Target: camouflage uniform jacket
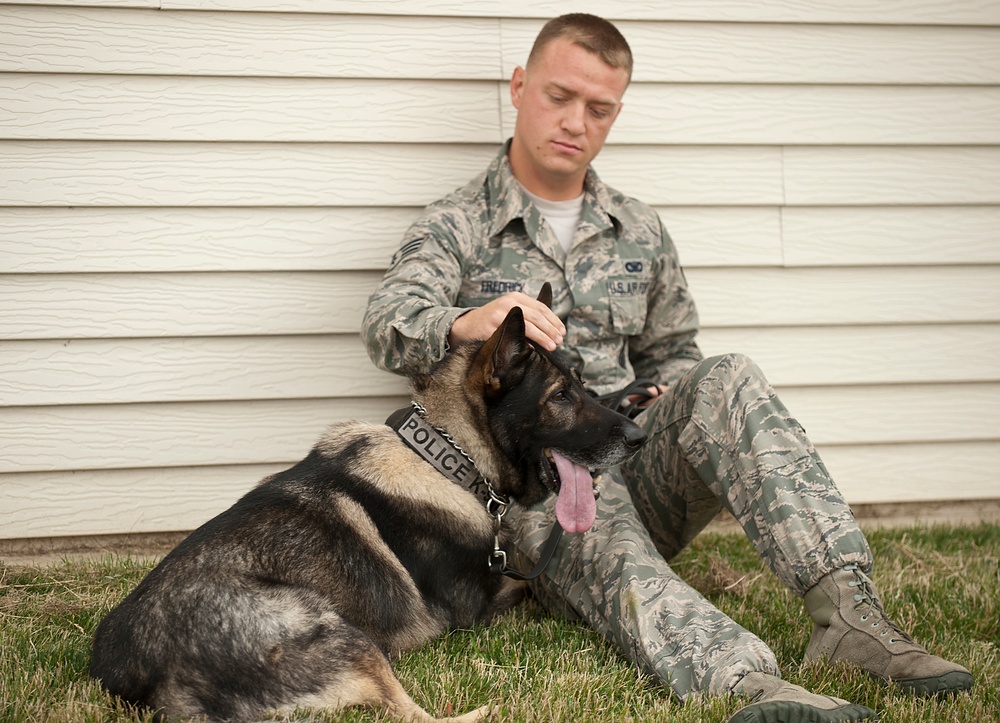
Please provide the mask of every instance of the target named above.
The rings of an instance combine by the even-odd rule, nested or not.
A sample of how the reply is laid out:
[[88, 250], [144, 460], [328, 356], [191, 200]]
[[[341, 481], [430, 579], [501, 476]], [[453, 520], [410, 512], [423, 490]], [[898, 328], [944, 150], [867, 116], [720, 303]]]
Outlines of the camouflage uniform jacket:
[[592, 390], [601, 394], [621, 389], [638, 376], [668, 384], [702, 357], [695, 341], [699, 319], [673, 244], [653, 209], [604, 185], [591, 167], [587, 173], [581, 219], [568, 254], [513, 176], [507, 157], [508, 142], [485, 172], [460, 189], [428, 207], [407, 232], [379, 287], [370, 297], [362, 334], [370, 356], [380, 368], [403, 374], [424, 371], [447, 352], [447, 335], [456, 317], [512, 290], [535, 296], [546, 279], [553, 284], [553, 311], [564, 321], [567, 331], [562, 348]]

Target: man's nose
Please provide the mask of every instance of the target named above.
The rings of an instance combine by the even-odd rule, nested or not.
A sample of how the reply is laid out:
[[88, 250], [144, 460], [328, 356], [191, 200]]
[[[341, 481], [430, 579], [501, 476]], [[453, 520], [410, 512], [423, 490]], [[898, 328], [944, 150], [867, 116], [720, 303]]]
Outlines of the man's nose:
[[566, 106], [563, 116], [563, 126], [566, 131], [576, 135], [582, 135], [585, 131], [585, 117], [586, 109], [583, 103], [571, 103]]

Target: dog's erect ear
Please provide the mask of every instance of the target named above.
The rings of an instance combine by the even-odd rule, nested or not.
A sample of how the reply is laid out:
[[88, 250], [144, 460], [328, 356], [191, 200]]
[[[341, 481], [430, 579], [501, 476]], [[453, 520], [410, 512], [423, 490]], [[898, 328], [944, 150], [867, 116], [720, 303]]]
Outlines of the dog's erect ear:
[[541, 302], [550, 309], [552, 308], [552, 295], [553, 297], [551, 282], [545, 281], [536, 299]]
[[523, 378], [525, 372], [524, 363], [534, 351], [525, 335], [525, 325], [522, 308], [514, 306], [508, 313], [503, 323], [484, 344], [477, 356], [475, 367], [480, 370], [487, 396], [492, 397], [500, 395], [519, 383]]

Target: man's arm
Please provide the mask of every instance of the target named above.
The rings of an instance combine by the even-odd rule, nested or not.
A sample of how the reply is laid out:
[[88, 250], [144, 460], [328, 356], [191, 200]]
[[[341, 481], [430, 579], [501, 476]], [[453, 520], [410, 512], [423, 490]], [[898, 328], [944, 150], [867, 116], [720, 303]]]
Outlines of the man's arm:
[[465, 260], [482, 242], [480, 229], [459, 211], [444, 204], [430, 208], [408, 231], [381, 282], [369, 299], [361, 334], [370, 357], [379, 368], [402, 374], [424, 373], [454, 345], [465, 341], [486, 339], [499, 327], [510, 308], [517, 305], [525, 311], [527, 337], [548, 349], [554, 349], [562, 340], [566, 330], [563, 323], [550, 309], [534, 299], [519, 292], [504, 295], [478, 308], [458, 307]]
[[447, 350], [447, 336], [454, 320], [466, 310], [455, 306], [462, 277], [463, 237], [469, 234], [462, 229], [461, 215], [451, 207], [431, 206], [407, 231], [379, 285], [369, 298], [361, 330], [362, 340], [371, 359], [379, 368], [401, 374], [427, 371], [434, 362], [442, 358]]

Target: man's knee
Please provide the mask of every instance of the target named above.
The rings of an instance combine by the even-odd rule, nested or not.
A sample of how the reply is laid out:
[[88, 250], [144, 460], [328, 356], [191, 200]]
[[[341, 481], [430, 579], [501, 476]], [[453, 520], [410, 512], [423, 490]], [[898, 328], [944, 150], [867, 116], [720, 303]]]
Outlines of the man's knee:
[[707, 358], [695, 368], [699, 377], [704, 378], [710, 376], [715, 376], [731, 378], [736, 378], [748, 376], [763, 378], [764, 374], [760, 368], [752, 358], [739, 352], [733, 352]]
[[682, 395], [686, 393], [702, 396], [707, 394], [712, 396], [741, 388], [769, 388], [769, 384], [762, 370], [749, 356], [739, 353], [728, 353], [705, 359], [691, 369], [675, 388], [675, 392]]

